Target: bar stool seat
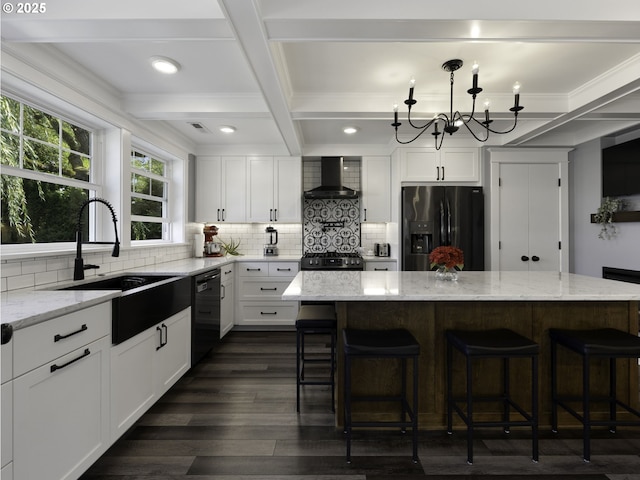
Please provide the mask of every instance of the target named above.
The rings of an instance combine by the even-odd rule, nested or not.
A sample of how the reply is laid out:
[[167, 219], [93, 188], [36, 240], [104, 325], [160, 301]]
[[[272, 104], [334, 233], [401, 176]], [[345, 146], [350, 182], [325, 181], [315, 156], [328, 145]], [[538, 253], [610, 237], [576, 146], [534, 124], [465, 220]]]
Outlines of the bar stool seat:
[[[335, 411], [335, 379], [336, 357], [337, 323], [334, 305], [302, 305], [299, 309], [295, 324], [296, 328], [296, 365], [297, 379], [296, 383], [297, 395], [296, 411], [300, 413], [300, 385], [330, 385], [332, 394], [331, 403], [332, 411]], [[305, 353], [305, 335], [328, 335], [330, 339], [330, 352], [329, 357], [308, 357]], [[326, 379], [305, 379], [305, 365], [309, 363], [330, 363], [330, 373]]]
[[[508, 329], [494, 329], [477, 331], [461, 330], [447, 330], [445, 334], [447, 341], [447, 411], [448, 433], [452, 433], [453, 415], [454, 409], [467, 426], [467, 463], [473, 464], [473, 432], [476, 427], [502, 427], [507, 434], [511, 426], [529, 426], [532, 430], [532, 460], [538, 462], [538, 365], [539, 345], [531, 340]], [[479, 358], [501, 358], [503, 362], [502, 382], [503, 394], [480, 396], [473, 394], [473, 381], [472, 360]], [[531, 401], [531, 412], [527, 412], [511, 398], [509, 375], [509, 359], [521, 357], [531, 359], [532, 370]], [[453, 348], [461, 352], [466, 360], [466, 395], [457, 397], [453, 393]], [[478, 401], [489, 402], [501, 402], [503, 406], [502, 419], [497, 421], [475, 421], [474, 416], [473, 404]], [[510, 408], [514, 408], [524, 420], [516, 421], [510, 418]], [[466, 412], [458, 404], [466, 402]]]
[[[418, 463], [418, 452], [417, 448], [418, 440], [418, 361], [420, 353], [420, 345], [412, 334], [404, 329], [378, 330], [361, 330], [348, 328], [343, 330], [344, 356], [344, 419], [346, 438], [346, 452], [347, 462], [351, 464], [351, 440], [353, 427], [400, 427], [403, 434], [409, 426], [412, 430], [412, 443], [413, 449], [412, 460]], [[400, 359], [402, 371], [401, 376], [402, 386], [399, 395], [351, 395], [352, 361], [357, 358], [367, 358]], [[401, 414], [399, 421], [352, 421], [352, 402], [381, 402], [400, 402], [401, 408]], [[413, 399], [410, 406], [407, 395], [407, 363], [409, 359], [413, 359], [412, 378]]]
[[[607, 426], [613, 434], [618, 426], [640, 426], [640, 413], [627, 404], [617, 398], [616, 389], [616, 358], [640, 358], [640, 339], [637, 335], [611, 328], [581, 330], [549, 329], [551, 341], [552, 386], [552, 431], [557, 432], [558, 417], [557, 408], [561, 407], [583, 424], [583, 458], [585, 462], [590, 462], [590, 432], [592, 426]], [[557, 345], [560, 345], [582, 356], [583, 383], [582, 396], [578, 397], [558, 394], [557, 355]], [[608, 396], [592, 396], [590, 389], [590, 361], [592, 357], [609, 359], [609, 391]], [[594, 421], [591, 417], [591, 405], [598, 402], [609, 404], [609, 418], [602, 421]], [[617, 414], [618, 407], [639, 418], [639, 420], [617, 420]], [[583, 410], [581, 414], [568, 404], [572, 401], [581, 401]]]

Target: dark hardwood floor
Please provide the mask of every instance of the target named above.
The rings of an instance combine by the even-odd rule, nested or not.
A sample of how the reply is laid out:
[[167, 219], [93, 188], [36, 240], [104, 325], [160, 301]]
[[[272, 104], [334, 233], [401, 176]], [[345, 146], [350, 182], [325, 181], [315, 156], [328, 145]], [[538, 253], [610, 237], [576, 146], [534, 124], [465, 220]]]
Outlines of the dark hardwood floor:
[[[507, 437], [493, 428], [476, 432], [474, 466], [467, 465], [465, 436], [462, 431], [448, 436], [446, 432], [428, 431], [420, 433], [419, 464], [412, 463], [410, 434], [404, 437], [396, 432], [367, 430], [354, 433], [352, 465], [346, 464], [343, 434], [334, 427], [329, 386], [304, 386], [301, 413], [297, 415], [295, 405], [295, 334], [291, 332], [231, 332], [215, 350], [191, 370], [148, 412], [83, 476], [81, 480], [254, 480], [258, 479], [353, 480], [374, 480], [392, 477], [397, 480], [433, 479], [460, 480], [478, 476], [495, 479], [524, 480], [535, 476], [536, 480], [640, 480], [640, 429], [622, 428], [614, 435], [604, 432], [594, 432], [591, 464], [581, 460], [580, 430], [564, 430], [557, 436], [541, 431], [540, 463], [533, 463], [530, 458], [530, 441], [527, 431], [514, 431]], [[319, 337], [312, 350], [319, 353], [327, 347]]]

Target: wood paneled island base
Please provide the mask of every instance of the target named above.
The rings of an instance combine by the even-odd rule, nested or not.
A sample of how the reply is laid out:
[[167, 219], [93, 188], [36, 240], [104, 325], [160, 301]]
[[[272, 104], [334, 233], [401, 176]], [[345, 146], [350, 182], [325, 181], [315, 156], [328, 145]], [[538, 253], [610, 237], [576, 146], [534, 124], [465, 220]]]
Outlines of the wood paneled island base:
[[[445, 331], [450, 328], [479, 329], [509, 328], [535, 341], [540, 345], [539, 398], [541, 428], [550, 427], [550, 351], [549, 328], [578, 329], [611, 327], [637, 335], [640, 285], [561, 272], [462, 271], [457, 282], [438, 281], [433, 272], [367, 272], [303, 271], [297, 274], [282, 296], [283, 300], [302, 301], [327, 301], [336, 302], [339, 334], [344, 327], [377, 329], [405, 327], [421, 343], [419, 417], [421, 429], [442, 428], [446, 426]], [[392, 366], [363, 361], [361, 365], [354, 365], [354, 393], [387, 393], [398, 386], [399, 373]], [[581, 394], [581, 358], [571, 352], [559, 350], [559, 384], [562, 394]], [[639, 400], [637, 361], [618, 359], [618, 396], [622, 400], [638, 410]], [[501, 393], [499, 380], [502, 366], [500, 360], [484, 360], [484, 365], [474, 369], [475, 391], [479, 393]], [[519, 359], [511, 365], [511, 383], [515, 401], [530, 409], [530, 363]], [[608, 369], [605, 361], [594, 359], [591, 374], [592, 391], [602, 395], [608, 387]], [[336, 422], [342, 425], [342, 350], [339, 344]], [[454, 374], [455, 390], [459, 392], [466, 378], [462, 357], [457, 354]], [[501, 411], [497, 404], [477, 404], [475, 410], [478, 421]], [[578, 421], [561, 411], [560, 426], [578, 426]], [[379, 405], [385, 419], [390, 416], [389, 405]], [[605, 408], [598, 405], [594, 415], [601, 419]]]
[[[638, 335], [638, 301], [372, 301], [336, 301], [338, 320], [338, 360], [336, 421], [338, 426], [343, 424], [343, 409], [342, 398], [343, 386], [341, 329], [346, 328], [380, 329], [403, 327], [410, 331], [421, 344], [419, 372], [419, 423], [421, 429], [446, 429], [446, 353], [445, 330], [452, 328], [461, 329], [478, 329], [509, 328], [537, 342], [540, 346], [539, 403], [541, 428], [551, 427], [550, 361], [550, 342], [547, 330], [552, 327], [574, 329], [612, 327]], [[388, 361], [362, 360], [353, 364], [353, 394], [388, 393], [400, 388], [399, 364], [390, 366]], [[638, 410], [639, 404], [638, 365], [635, 360], [617, 359], [619, 398]], [[559, 375], [561, 392], [580, 395], [582, 391], [580, 356], [559, 348]], [[501, 393], [501, 360], [479, 360], [479, 366], [474, 368], [474, 389], [478, 394]], [[530, 408], [531, 369], [529, 359], [512, 360], [510, 379], [514, 399], [526, 408]], [[606, 395], [608, 387], [608, 361], [599, 359], [592, 362], [591, 382], [594, 395]], [[354, 413], [363, 412], [369, 418], [389, 419], [397, 415], [390, 404], [364, 405], [354, 404]], [[480, 403], [473, 406], [477, 420], [487, 420], [501, 414], [501, 404]], [[464, 392], [465, 371], [463, 357], [456, 352], [454, 356], [454, 392]], [[575, 419], [561, 409], [559, 420], [560, 426], [580, 426]], [[605, 418], [607, 405], [599, 404], [593, 410], [594, 418]], [[456, 417], [454, 427], [462, 427], [462, 422]], [[515, 412], [514, 419], [520, 419]]]

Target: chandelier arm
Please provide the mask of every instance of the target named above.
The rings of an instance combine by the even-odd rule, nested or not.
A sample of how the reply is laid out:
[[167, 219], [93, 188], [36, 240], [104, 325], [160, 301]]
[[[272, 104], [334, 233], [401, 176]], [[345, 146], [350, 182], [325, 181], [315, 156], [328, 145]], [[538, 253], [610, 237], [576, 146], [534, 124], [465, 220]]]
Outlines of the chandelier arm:
[[421, 131], [414, 137], [410, 140], [406, 141], [401, 141], [398, 137], [398, 132], [397, 127], [395, 132], [396, 140], [397, 142], [401, 144], [407, 144], [411, 143], [417, 139], [426, 132], [428, 127], [434, 122], [432, 121], [423, 128], [421, 128]]
[[[468, 121], [466, 122], [462, 122], [465, 127], [471, 134], [474, 138], [480, 142], [484, 142], [483, 143], [487, 141], [489, 137], [488, 129], [483, 124], [483, 129], [487, 130], [486, 135], [484, 138], [479, 137], [471, 128], [468, 123]], [[482, 124], [472, 117], [471, 120], [473, 120], [477, 123]]]
[[409, 109], [407, 118], [408, 122], [413, 128], [418, 129], [425, 129], [431, 126], [433, 123], [435, 119], [433, 119], [428, 122], [424, 125], [420, 126], [413, 123], [410, 117], [411, 109]]
[[483, 128], [494, 134], [506, 134], [511, 132], [516, 128], [517, 124], [517, 115], [516, 115], [514, 120], [514, 124], [507, 130], [501, 131], [493, 129], [489, 127], [475, 118], [472, 117], [471, 120], [472, 120]]

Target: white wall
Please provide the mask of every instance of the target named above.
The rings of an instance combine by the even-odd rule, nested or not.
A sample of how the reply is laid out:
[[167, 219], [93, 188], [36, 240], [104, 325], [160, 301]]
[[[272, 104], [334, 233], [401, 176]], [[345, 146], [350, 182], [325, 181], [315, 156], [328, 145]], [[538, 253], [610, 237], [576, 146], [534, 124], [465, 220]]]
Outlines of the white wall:
[[[590, 214], [595, 213], [601, 202], [601, 155], [602, 141], [596, 140], [578, 146], [570, 155], [570, 235], [571, 241], [570, 272], [597, 277], [602, 277], [602, 266], [640, 270], [640, 222], [617, 223], [618, 234], [614, 239], [606, 240], [598, 238], [600, 226], [590, 223]], [[640, 210], [640, 195], [627, 198], [630, 210]]]

